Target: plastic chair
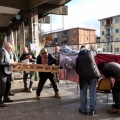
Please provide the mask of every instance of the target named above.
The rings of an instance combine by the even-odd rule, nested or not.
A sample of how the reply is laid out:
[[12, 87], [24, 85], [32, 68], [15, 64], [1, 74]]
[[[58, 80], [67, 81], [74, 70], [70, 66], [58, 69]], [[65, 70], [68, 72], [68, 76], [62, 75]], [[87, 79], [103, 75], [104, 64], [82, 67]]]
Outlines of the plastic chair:
[[95, 92], [100, 93], [106, 93], [107, 95], [107, 104], [108, 102], [108, 94], [113, 92], [111, 92], [112, 88], [112, 85], [111, 78], [102, 78], [99, 83], [97, 89], [97, 91]]

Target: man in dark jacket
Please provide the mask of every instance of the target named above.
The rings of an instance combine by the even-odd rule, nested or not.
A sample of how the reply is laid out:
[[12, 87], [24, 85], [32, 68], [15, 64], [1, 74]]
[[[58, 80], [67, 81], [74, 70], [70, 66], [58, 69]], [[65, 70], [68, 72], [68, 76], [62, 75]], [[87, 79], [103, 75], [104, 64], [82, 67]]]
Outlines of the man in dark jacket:
[[[37, 98], [37, 100], [40, 100], [40, 94], [47, 79], [49, 79], [52, 84], [55, 94], [56, 99], [57, 98], [61, 98], [59, 94], [59, 90], [57, 85], [57, 81], [53, 79], [53, 73], [39, 72], [39, 76], [40, 80], [39, 79], [38, 87], [36, 92]], [[40, 53], [37, 58], [37, 64], [44, 64], [51, 65], [56, 63], [56, 60], [52, 54], [46, 52], [48, 51], [44, 48], [43, 47], [40, 51]]]
[[87, 98], [87, 89], [89, 85], [90, 97], [90, 115], [92, 115], [96, 114], [96, 86], [97, 78], [100, 77], [100, 74], [97, 67], [95, 62], [94, 57], [96, 54], [96, 52], [92, 50], [85, 49], [85, 46], [81, 46], [81, 51], [79, 53], [77, 58], [76, 59], [76, 71], [79, 76], [80, 92], [80, 101], [81, 107], [79, 108], [79, 112], [84, 113], [82, 114], [86, 114]]
[[[15, 65], [15, 64], [14, 62], [10, 60], [10, 54], [9, 54], [12, 50], [12, 45], [10, 43], [6, 43], [5, 46], [6, 47], [3, 47], [0, 51], [0, 107], [6, 107], [6, 104], [2, 103], [5, 102], [13, 102], [8, 96], [8, 95], [10, 88], [10, 82], [8, 78], [7, 80], [8, 75], [12, 73], [12, 70], [11, 72], [10, 67]], [[3, 102], [2, 100], [3, 94], [4, 96]]]
[[115, 81], [113, 89], [112, 87], [113, 99], [115, 103], [113, 106], [113, 109], [108, 110], [108, 113], [113, 114], [119, 114], [120, 116], [120, 64], [113, 62], [106, 62], [108, 63], [103, 63], [98, 65], [98, 67], [101, 72], [104, 76], [108, 78], [108, 77], [112, 77], [115, 78]]
[[[32, 92], [32, 87], [34, 79], [34, 72], [33, 71], [29, 72], [24, 71], [23, 74], [23, 75], [24, 89], [20, 91], [23, 92], [29, 92], [27, 91]], [[36, 58], [34, 54], [31, 52], [29, 52], [27, 47], [24, 47], [23, 49], [23, 53], [20, 58], [20, 60], [21, 62], [27, 59], [29, 59], [29, 62], [35, 62]], [[30, 81], [29, 88], [28, 90], [27, 81], [28, 74], [30, 74]]]

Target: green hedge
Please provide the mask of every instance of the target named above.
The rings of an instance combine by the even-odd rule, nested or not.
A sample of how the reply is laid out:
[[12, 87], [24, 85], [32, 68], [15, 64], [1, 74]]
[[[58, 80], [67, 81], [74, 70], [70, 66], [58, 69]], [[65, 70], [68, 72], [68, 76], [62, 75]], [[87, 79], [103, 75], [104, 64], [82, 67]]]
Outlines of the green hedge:
[[4, 39], [5, 37], [5, 33], [0, 33], [0, 50], [2, 48]]

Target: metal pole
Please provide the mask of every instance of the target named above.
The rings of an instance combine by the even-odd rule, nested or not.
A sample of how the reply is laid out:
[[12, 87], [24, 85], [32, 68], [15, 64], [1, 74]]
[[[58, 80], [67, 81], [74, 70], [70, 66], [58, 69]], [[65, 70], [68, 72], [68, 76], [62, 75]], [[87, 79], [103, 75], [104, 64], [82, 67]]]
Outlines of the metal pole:
[[62, 27], [64, 31], [64, 15], [62, 15]]
[[52, 13], [50, 16], [50, 30], [52, 34]]

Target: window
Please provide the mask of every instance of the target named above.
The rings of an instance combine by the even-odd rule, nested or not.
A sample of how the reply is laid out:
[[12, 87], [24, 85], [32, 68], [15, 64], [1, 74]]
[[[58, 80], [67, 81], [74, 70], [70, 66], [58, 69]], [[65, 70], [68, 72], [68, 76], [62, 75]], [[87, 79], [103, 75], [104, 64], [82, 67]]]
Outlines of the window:
[[106, 52], [106, 50], [107, 49], [103, 48], [103, 52]]
[[119, 29], [115, 29], [115, 33], [119, 33]]
[[76, 30], [73, 30], [73, 33], [76, 33]]
[[74, 38], [74, 42], [76, 42], [76, 38]]
[[119, 48], [115, 48], [115, 52], [119, 52]]
[[53, 33], [52, 36], [53, 38], [57, 38], [57, 33]]
[[76, 38], [74, 36], [71, 40], [76, 42]]
[[105, 42], [103, 39], [102, 42]]
[[88, 37], [86, 37], [86, 40], [88, 40]]
[[115, 41], [120, 41], [120, 38], [115, 38]]
[[87, 35], [88, 34], [88, 30], [86, 30]]
[[64, 31], [63, 33], [63, 37], [67, 37], [68, 35], [68, 31]]
[[102, 35], [104, 35], [104, 31], [102, 31]]
[[119, 19], [117, 19], [119, 18], [115, 19], [115, 24], [119, 23]]
[[110, 52], [110, 49], [108, 48], [107, 47], [106, 52]]
[[102, 22], [102, 26], [104, 26], [104, 22]]

